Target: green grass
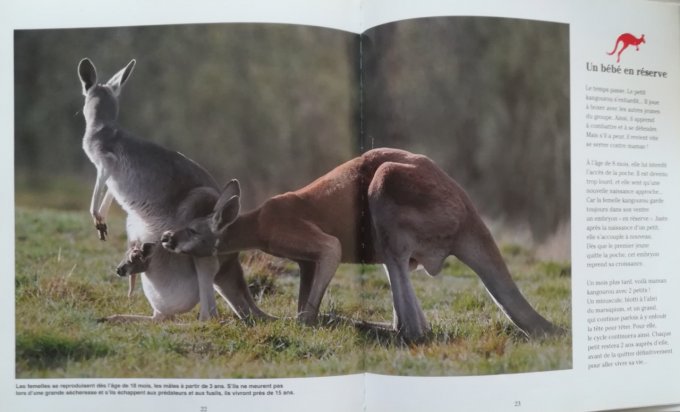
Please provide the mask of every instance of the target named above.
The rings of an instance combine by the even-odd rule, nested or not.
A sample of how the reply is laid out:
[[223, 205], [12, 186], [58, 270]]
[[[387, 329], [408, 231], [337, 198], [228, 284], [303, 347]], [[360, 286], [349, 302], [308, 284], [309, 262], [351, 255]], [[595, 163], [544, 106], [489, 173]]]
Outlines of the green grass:
[[[127, 282], [115, 276], [114, 269], [125, 249], [123, 216], [114, 213], [109, 223], [111, 238], [106, 243], [98, 240], [87, 211], [69, 211], [16, 207], [16, 377], [178, 377], [195, 378], [323, 376], [363, 372], [406, 375], [458, 375], [508, 373], [571, 368], [571, 341], [569, 336], [532, 340], [525, 339], [489, 298], [475, 273], [452, 257], [447, 260], [443, 273], [433, 279], [417, 270], [411, 278], [433, 331], [424, 344], [406, 345], [394, 332], [355, 326], [346, 318], [385, 322], [391, 321], [392, 311], [389, 284], [379, 266], [342, 265], [323, 299], [321, 323], [315, 327], [303, 326], [294, 321], [299, 278], [295, 264], [258, 253], [245, 253], [242, 258], [251, 290], [262, 309], [283, 319], [252, 324], [239, 321], [222, 301], [219, 321], [198, 322], [196, 309], [174, 321], [154, 324], [98, 324], [99, 318], [117, 313], [152, 314], [139, 285], [132, 298], [127, 299]], [[539, 261], [519, 245], [502, 245], [501, 249], [521, 290], [538, 311], [562, 327], [570, 328], [570, 264]]]

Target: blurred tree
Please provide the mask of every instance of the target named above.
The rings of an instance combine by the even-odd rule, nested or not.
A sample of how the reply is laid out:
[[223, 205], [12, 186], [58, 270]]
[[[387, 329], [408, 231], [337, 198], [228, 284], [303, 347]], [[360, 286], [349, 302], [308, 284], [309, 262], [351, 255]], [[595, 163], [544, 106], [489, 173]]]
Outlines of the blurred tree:
[[355, 70], [356, 59], [347, 56], [358, 56], [358, 35], [315, 27], [267, 24], [216, 24], [208, 25], [17, 31], [15, 35], [15, 145], [17, 174], [38, 184], [43, 177], [85, 173], [91, 179], [95, 172], [80, 147], [83, 130], [81, 87], [75, 72], [80, 58], [90, 57], [98, 68], [100, 81], [105, 81], [133, 57], [138, 61], [134, 74], [122, 93], [120, 124], [137, 135], [182, 152], [205, 166], [220, 182], [236, 177], [242, 180], [246, 207], [252, 206], [273, 194], [299, 186], [355, 155], [358, 88]]
[[552, 233], [560, 223], [570, 218], [569, 50], [567, 25], [523, 20], [467, 17], [444, 17], [402, 21], [373, 28], [363, 35], [366, 138], [375, 146], [401, 147], [430, 156], [466, 189], [484, 214], [518, 223], [528, 222], [534, 235], [540, 239]]
[[538, 239], [552, 232], [570, 214], [569, 75], [568, 25], [522, 20], [468, 17], [442, 17], [395, 22], [374, 28], [362, 35], [363, 116], [359, 117], [359, 35], [316, 27], [268, 24], [228, 24], [15, 31], [15, 155], [17, 175], [30, 185], [44, 184], [44, 177], [79, 175], [91, 185], [95, 171], [80, 147], [84, 124], [81, 113], [82, 95], [75, 68], [82, 57], [91, 57], [103, 82], [134, 57], [139, 62], [122, 95], [120, 124], [137, 135], [182, 152], [207, 167], [220, 182], [235, 177], [242, 181], [246, 209], [274, 194], [299, 187], [361, 151], [380, 146], [400, 147], [430, 156], [466, 188], [484, 214], [513, 221], [528, 221]]

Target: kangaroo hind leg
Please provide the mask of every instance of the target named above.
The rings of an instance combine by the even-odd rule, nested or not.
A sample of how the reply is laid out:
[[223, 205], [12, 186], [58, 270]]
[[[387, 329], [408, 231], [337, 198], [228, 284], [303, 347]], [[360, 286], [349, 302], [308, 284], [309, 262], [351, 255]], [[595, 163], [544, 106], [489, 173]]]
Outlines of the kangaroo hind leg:
[[298, 306], [297, 313], [300, 314], [304, 312], [306, 304], [308, 300], [311, 289], [312, 283], [314, 278], [314, 274], [316, 267], [315, 262], [303, 261], [299, 262], [300, 274], [300, 281], [298, 301]]
[[277, 240], [270, 242], [270, 252], [276, 255], [286, 256], [293, 260], [300, 262], [301, 274], [300, 296], [298, 306], [298, 319], [304, 323], [310, 325], [315, 324], [322, 299], [329, 284], [341, 261], [342, 249], [340, 241], [335, 237], [324, 233], [317, 225], [304, 221], [293, 223], [279, 232], [286, 236], [272, 236]]
[[242, 267], [239, 261], [239, 254], [220, 255], [220, 266], [214, 280], [214, 287], [240, 319], [248, 318], [267, 319], [273, 319], [273, 317], [259, 309], [252, 297], [246, 283]]
[[193, 261], [197, 276], [199, 292], [199, 320], [204, 321], [211, 319], [216, 318], [218, 314], [214, 288], [213, 287], [214, 280], [218, 270], [218, 263], [217, 258], [211, 256], [207, 257], [193, 257]]
[[[384, 263], [390, 284], [393, 302], [393, 325], [407, 341], [418, 341], [424, 338], [429, 330], [429, 326], [409, 278], [410, 267], [421, 263], [431, 275], [439, 273], [445, 254], [439, 253], [442, 228], [434, 218], [430, 205], [437, 200], [429, 186], [423, 187], [422, 173], [429, 171], [427, 163], [415, 165], [386, 162], [378, 168], [368, 189], [369, 210], [372, 218], [376, 251]], [[432, 242], [432, 233], [437, 238], [437, 242]]]
[[340, 263], [341, 257], [341, 245], [338, 239], [324, 234], [323, 239], [319, 245], [322, 250], [320, 251], [319, 258], [316, 263], [308, 297], [303, 310], [300, 315], [300, 320], [306, 324], [312, 324], [316, 323], [317, 318], [321, 302], [326, 290]]
[[383, 258], [390, 286], [393, 303], [393, 327], [408, 341], [419, 341], [425, 336], [429, 329], [429, 325], [421, 308], [409, 277], [410, 252], [408, 247], [394, 237], [390, 235], [390, 230], [383, 225], [381, 219], [374, 219], [376, 238], [376, 246], [379, 253]]

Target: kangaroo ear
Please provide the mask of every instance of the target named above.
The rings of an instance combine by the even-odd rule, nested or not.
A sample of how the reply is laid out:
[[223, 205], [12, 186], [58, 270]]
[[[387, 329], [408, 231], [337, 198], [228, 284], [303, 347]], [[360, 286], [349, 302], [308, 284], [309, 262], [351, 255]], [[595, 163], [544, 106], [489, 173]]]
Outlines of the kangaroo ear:
[[233, 196], [240, 196], [241, 192], [239, 181], [237, 179], [233, 179], [227, 183], [224, 187], [222, 191], [222, 196], [229, 198]]
[[97, 78], [96, 70], [94, 64], [87, 58], [83, 58], [79, 63], [78, 68], [78, 72], [80, 80], [82, 85], [82, 89], [83, 95], [86, 95], [90, 88], [96, 84]]
[[240, 211], [240, 197], [236, 194], [223, 203], [222, 207], [214, 212], [212, 219], [212, 226], [211, 228], [214, 233], [218, 233], [223, 231], [236, 220]]
[[214, 207], [214, 212], [217, 212], [222, 209], [225, 205], [232, 197], [236, 196], [240, 197], [241, 192], [240, 187], [238, 180], [234, 179], [226, 184], [223, 189]]
[[110, 86], [112, 91], [113, 91], [114, 95], [118, 96], [123, 85], [125, 84], [132, 72], [137, 61], [133, 59], [122, 69], [111, 78], [107, 83], [108, 86]]
[[154, 245], [154, 243], [144, 243], [142, 246], [142, 251], [143, 257], [147, 257], [152, 253]]

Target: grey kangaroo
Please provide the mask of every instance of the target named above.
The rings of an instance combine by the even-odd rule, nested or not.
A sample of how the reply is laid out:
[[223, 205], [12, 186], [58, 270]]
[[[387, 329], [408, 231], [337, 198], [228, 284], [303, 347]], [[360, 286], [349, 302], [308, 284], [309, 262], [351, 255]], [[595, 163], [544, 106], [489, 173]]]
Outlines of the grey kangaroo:
[[[151, 243], [157, 242], [164, 231], [186, 225], [190, 220], [211, 212], [218, 195], [218, 186], [210, 174], [196, 163], [179, 153], [169, 150], [151, 142], [136, 138], [118, 125], [119, 97], [122, 88], [129, 79], [135, 65], [135, 59], [105, 83], [97, 83], [96, 67], [87, 57], [78, 64], [78, 72], [85, 98], [83, 110], [86, 125], [82, 147], [98, 171], [91, 202], [90, 211], [101, 241], [107, 238], [106, 216], [114, 197], [127, 214], [127, 231], [130, 242]], [[161, 248], [154, 248], [141, 279], [145, 295], [153, 309], [153, 316], [115, 315], [105, 319], [111, 321], [160, 320], [188, 311], [200, 303], [199, 319], [206, 320], [217, 315], [214, 286], [239, 316], [268, 317], [256, 305], [248, 292], [237, 255], [221, 257], [195, 257], [172, 254]]]
[[236, 180], [227, 184], [215, 206], [212, 214], [194, 220], [183, 230], [165, 232], [161, 238], [162, 246], [171, 251], [201, 256], [255, 249], [299, 262], [301, 276], [298, 304], [299, 318], [306, 323], [314, 323], [325, 290], [340, 263], [384, 263], [392, 292], [394, 313], [393, 326], [406, 340], [417, 341], [423, 338], [429, 327], [409, 279], [409, 272], [421, 264], [431, 276], [439, 273], [447, 256], [453, 254], [477, 273], [494, 300], [513, 323], [527, 335], [538, 336], [561, 331], [532, 308], [514, 283], [493, 238], [464, 190], [429, 158], [394, 149], [375, 149], [343, 164], [301, 189], [273, 197], [256, 209], [240, 215], [240, 187]]

